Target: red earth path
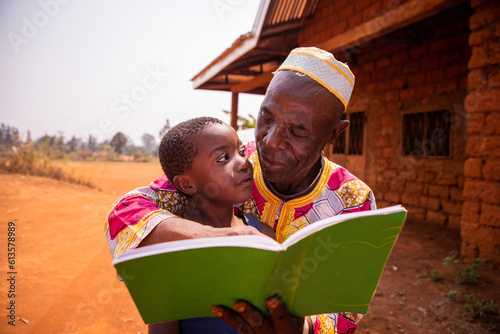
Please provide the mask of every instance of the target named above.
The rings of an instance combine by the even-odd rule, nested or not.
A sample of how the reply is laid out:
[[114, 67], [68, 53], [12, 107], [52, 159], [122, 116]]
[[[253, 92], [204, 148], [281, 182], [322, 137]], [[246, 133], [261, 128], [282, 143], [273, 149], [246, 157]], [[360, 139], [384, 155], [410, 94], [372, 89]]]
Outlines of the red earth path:
[[[63, 166], [73, 176], [94, 182], [99, 189], [95, 189], [46, 178], [0, 173], [0, 189], [3, 196], [0, 206], [0, 260], [2, 271], [0, 279], [0, 292], [1, 314], [0, 333], [147, 333], [147, 328], [143, 323], [123, 283], [117, 280], [111, 262], [111, 258], [104, 236], [103, 227], [106, 215], [112, 202], [130, 189], [147, 184], [162, 173], [158, 163], [71, 163]], [[500, 276], [498, 271], [490, 268], [482, 271], [479, 283], [473, 286], [458, 285], [453, 282], [454, 277], [448, 267], [443, 267], [443, 258], [453, 249], [459, 250], [460, 240], [458, 231], [408, 221], [389, 259], [368, 314], [359, 325], [357, 333], [495, 333], [500, 331], [497, 317], [488, 323], [473, 320], [464, 306], [464, 294], [473, 294], [477, 300], [485, 298], [500, 303]], [[15, 222], [15, 299], [8, 296], [10, 288], [7, 250], [8, 222]], [[15, 300], [15, 327], [8, 324], [10, 300]], [[445, 274], [444, 280], [435, 283], [428, 274], [433, 268]], [[445, 295], [453, 289], [459, 296], [458, 302], [452, 302]]]

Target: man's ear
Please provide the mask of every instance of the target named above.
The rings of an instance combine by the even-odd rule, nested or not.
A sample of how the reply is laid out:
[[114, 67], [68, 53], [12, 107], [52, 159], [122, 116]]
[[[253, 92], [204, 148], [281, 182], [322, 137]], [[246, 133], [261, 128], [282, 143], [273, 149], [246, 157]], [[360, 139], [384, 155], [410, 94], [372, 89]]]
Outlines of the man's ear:
[[333, 128], [331, 136], [328, 141], [329, 144], [331, 144], [339, 137], [341, 133], [345, 131], [349, 125], [349, 121], [347, 120], [340, 120]]
[[197, 190], [196, 186], [193, 183], [190, 177], [185, 175], [176, 175], [172, 181], [176, 188], [185, 194], [189, 196], [191, 196], [195, 194]]

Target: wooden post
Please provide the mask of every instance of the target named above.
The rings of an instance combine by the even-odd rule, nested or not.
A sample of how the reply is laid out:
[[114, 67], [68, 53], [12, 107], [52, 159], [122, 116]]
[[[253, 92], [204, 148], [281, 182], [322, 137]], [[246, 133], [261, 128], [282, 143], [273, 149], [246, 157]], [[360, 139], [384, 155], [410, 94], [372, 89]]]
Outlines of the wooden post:
[[232, 95], [231, 114], [231, 124], [230, 124], [236, 131], [238, 128], [237, 122], [238, 118], [238, 94], [237, 92], [233, 92]]

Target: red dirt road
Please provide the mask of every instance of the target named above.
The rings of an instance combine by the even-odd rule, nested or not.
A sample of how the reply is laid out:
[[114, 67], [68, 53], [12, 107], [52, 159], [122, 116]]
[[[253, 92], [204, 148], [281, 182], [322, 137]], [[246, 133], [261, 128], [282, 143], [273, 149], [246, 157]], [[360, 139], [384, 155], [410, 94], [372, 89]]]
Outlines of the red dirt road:
[[[96, 180], [102, 191], [45, 178], [10, 174], [0, 174], [0, 187], [3, 197], [0, 206], [1, 221], [0, 234], [2, 273], [0, 284], [2, 312], [0, 333], [147, 333], [147, 328], [143, 323], [123, 283], [117, 280], [111, 262], [111, 257], [104, 237], [103, 228], [106, 215], [112, 203], [119, 195], [138, 185], [146, 185], [161, 173], [161, 168], [156, 164], [117, 164], [88, 165], [78, 170]], [[9, 221], [15, 222], [16, 227], [15, 254], [15, 299], [9, 298], [6, 292], [10, 289], [7, 258], [7, 225]], [[9, 306], [10, 300], [15, 300], [16, 316], [15, 327], [8, 324]]]
[[[116, 279], [103, 231], [105, 217], [113, 201], [133, 187], [148, 184], [162, 173], [158, 163], [73, 163], [64, 166], [74, 176], [94, 181], [102, 191], [45, 178], [0, 173], [0, 189], [4, 199], [0, 203], [0, 260], [1, 266], [0, 289], [1, 320], [0, 333], [147, 333], [147, 328], [142, 321], [123, 283]], [[447, 267], [443, 267], [443, 259], [452, 249], [459, 249], [460, 241], [458, 231], [448, 230], [439, 227], [407, 222], [390, 257], [368, 314], [359, 325], [357, 334], [416, 333], [498, 333], [500, 326], [498, 317], [488, 324], [473, 320], [464, 306], [465, 294], [473, 294], [477, 300], [486, 299], [500, 303], [500, 276], [498, 270], [488, 269], [482, 270], [479, 284], [471, 286], [453, 284], [454, 276]], [[15, 222], [15, 299], [7, 297], [10, 289], [7, 249], [8, 222]], [[8, 306], [11, 300], [15, 301], [15, 327], [8, 324]], [[445, 274], [445, 280], [432, 282], [429, 273], [434, 268]], [[452, 302], [445, 295], [453, 289], [459, 296], [459, 302]]]

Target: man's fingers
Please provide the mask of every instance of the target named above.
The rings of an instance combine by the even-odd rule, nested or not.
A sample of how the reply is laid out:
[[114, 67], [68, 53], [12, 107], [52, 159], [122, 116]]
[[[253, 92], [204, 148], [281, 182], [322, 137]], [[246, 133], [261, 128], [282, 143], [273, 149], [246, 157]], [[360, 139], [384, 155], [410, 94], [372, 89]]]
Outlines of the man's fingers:
[[266, 307], [268, 308], [272, 322], [277, 333], [299, 333], [303, 327], [304, 318], [291, 317], [284, 303], [277, 297], [270, 297], [266, 302]]
[[215, 304], [212, 308], [212, 313], [217, 317], [225, 321], [229, 325], [235, 328], [243, 334], [247, 334], [252, 333], [251, 329], [242, 317], [238, 313], [233, 310], [223, 306], [217, 305], [216, 307]]
[[289, 317], [289, 314], [284, 303], [277, 297], [270, 297], [266, 302], [266, 307], [268, 308], [270, 315], [273, 320], [279, 320], [283, 318]]
[[243, 300], [239, 300], [233, 304], [233, 309], [240, 314], [240, 315], [245, 321], [249, 326], [258, 332], [264, 331], [264, 332], [268, 331], [272, 329], [272, 323], [260, 310], [256, 308], [251, 304]]

